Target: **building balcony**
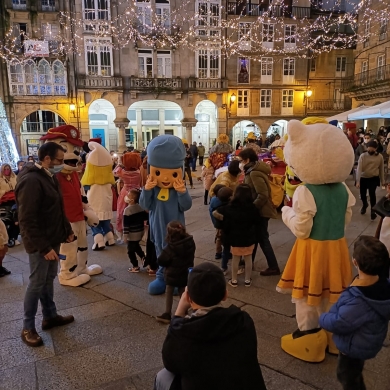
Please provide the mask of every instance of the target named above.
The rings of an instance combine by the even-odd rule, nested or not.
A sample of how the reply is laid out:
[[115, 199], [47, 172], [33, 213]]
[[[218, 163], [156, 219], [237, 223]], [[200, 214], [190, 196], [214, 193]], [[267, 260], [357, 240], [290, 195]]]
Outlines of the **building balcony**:
[[305, 7], [293, 6], [292, 9], [292, 17], [294, 17], [298, 19], [306, 18], [310, 18], [311, 14], [311, 7]]
[[351, 109], [351, 99], [335, 100], [331, 99], [323, 100], [312, 100], [308, 99], [307, 108], [309, 113], [315, 113], [313, 112], [320, 113], [338, 111], [343, 111]]
[[78, 78], [78, 84], [79, 88], [86, 89], [95, 89], [114, 90], [123, 89], [123, 84], [122, 77], [109, 77], [95, 76], [79, 75]]
[[182, 89], [182, 82], [181, 78], [150, 78], [130, 77], [130, 90], [150, 92], [151, 90], [160, 92], [181, 91]]
[[385, 65], [374, 69], [356, 74], [351, 78], [343, 80], [341, 89], [343, 93], [348, 93], [352, 97], [358, 100], [364, 100], [379, 97], [386, 97], [390, 96], [390, 65]]
[[224, 91], [228, 90], [228, 80], [226, 79], [207, 79], [189, 78], [189, 90], [196, 91], [208, 91], [213, 92]]

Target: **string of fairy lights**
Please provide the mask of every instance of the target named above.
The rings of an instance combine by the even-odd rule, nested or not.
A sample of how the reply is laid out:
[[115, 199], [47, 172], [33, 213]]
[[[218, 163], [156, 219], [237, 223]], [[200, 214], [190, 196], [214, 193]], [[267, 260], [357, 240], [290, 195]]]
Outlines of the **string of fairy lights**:
[[[51, 55], [62, 57], [72, 52], [80, 55], [84, 53], [87, 40], [91, 45], [103, 43], [115, 50], [131, 47], [138, 49], [148, 48], [159, 49], [177, 49], [182, 48], [192, 51], [208, 51], [214, 56], [229, 58], [233, 55], [259, 61], [263, 57], [276, 56], [306, 58], [316, 57], [322, 53], [334, 50], [352, 48], [361, 43], [365, 42], [379, 30], [387, 29], [387, 21], [390, 17], [390, 0], [364, 0], [356, 4], [351, 0], [312, 0], [311, 7], [290, 7], [280, 0], [275, 0], [271, 3], [252, 4], [244, 0], [228, 3], [227, 8], [220, 5], [219, 0], [183, 1], [177, 8], [168, 2], [164, 4], [147, 1], [130, 0], [118, 2], [115, 15], [110, 15], [109, 0], [107, 9], [84, 9], [74, 13], [60, 12], [60, 32], [44, 38], [57, 43], [51, 49]], [[28, 60], [22, 46], [33, 38], [35, 45], [46, 44], [36, 39], [39, 34], [36, 30], [31, 36], [22, 31], [16, 34], [11, 28], [5, 36], [4, 42], [0, 42], [0, 57], [9, 63], [22, 62]]]

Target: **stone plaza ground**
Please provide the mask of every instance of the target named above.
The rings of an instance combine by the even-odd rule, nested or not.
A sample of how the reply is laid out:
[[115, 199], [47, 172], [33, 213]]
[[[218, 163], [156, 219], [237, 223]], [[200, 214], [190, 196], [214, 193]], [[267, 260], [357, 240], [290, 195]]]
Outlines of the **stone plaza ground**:
[[[0, 390], [63, 390], [84, 389], [117, 390], [152, 390], [155, 374], [162, 368], [161, 349], [168, 327], [156, 322], [154, 317], [162, 313], [164, 308], [164, 296], [150, 296], [146, 290], [151, 278], [146, 273], [132, 274], [127, 273], [129, 263], [124, 245], [111, 247], [101, 252], [90, 252], [90, 263], [101, 264], [105, 273], [94, 277], [84, 287], [74, 288], [61, 286], [55, 280], [55, 300], [60, 314], [74, 314], [75, 322], [67, 326], [49, 331], [41, 331], [41, 316], [37, 316], [37, 330], [43, 338], [45, 345], [39, 348], [28, 348], [20, 339], [23, 314], [23, 298], [29, 275], [28, 258], [22, 245], [9, 250], [4, 265], [12, 271], [11, 275], [0, 279]], [[341, 390], [336, 378], [336, 356], [327, 355], [323, 364], [310, 364], [294, 359], [280, 350], [280, 337], [295, 330], [294, 306], [289, 296], [279, 294], [274, 290], [279, 277], [260, 277], [258, 271], [267, 266], [263, 254], [259, 250], [256, 261], [252, 287], [248, 289], [243, 287], [243, 275], [239, 280], [240, 286], [235, 289], [228, 287], [230, 297], [227, 304], [233, 303], [249, 313], [255, 322], [258, 338], [258, 356], [268, 390]], [[208, 207], [203, 205], [203, 191], [201, 183], [195, 183], [196, 189], [190, 190], [193, 197], [193, 207], [186, 215], [188, 231], [194, 236], [197, 245], [196, 262], [215, 261], [214, 231], [208, 213]], [[364, 374], [368, 390], [390, 390], [390, 349], [386, 345], [376, 358], [367, 362]], [[281, 268], [285, 265], [295, 239], [280, 219], [270, 222], [271, 241]], [[360, 216], [360, 203], [356, 189], [352, 189], [357, 199], [352, 222], [347, 229], [346, 236], [351, 249], [356, 238], [362, 234], [373, 235], [377, 226], [377, 221], [371, 222], [368, 215]], [[223, 371], [215, 375], [226, 375]]]

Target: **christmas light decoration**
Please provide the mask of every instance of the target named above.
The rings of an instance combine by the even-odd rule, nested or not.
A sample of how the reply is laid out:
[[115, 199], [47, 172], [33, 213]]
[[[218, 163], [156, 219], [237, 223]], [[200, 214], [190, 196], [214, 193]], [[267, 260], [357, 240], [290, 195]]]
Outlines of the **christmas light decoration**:
[[7, 120], [5, 108], [3, 103], [0, 98], [0, 164], [8, 163], [14, 171], [17, 169], [17, 163], [19, 159], [19, 155], [17, 151], [10, 127]]
[[[352, 48], [369, 39], [376, 24], [381, 25], [390, 18], [389, 0], [375, 0], [376, 9], [372, 9], [373, 0], [364, 0], [357, 4], [351, 0], [333, 0], [331, 5], [328, 0], [311, 1], [311, 7], [301, 7], [289, 6], [280, 0], [275, 0], [271, 3], [249, 4], [244, 1], [228, 2], [228, 7], [219, 5], [218, 0], [186, 1], [174, 8], [171, 4], [152, 3], [148, 1], [130, 1], [118, 2], [119, 14], [110, 18], [108, 11], [84, 10], [80, 12], [70, 13], [60, 12], [61, 33], [51, 38], [59, 43], [51, 54], [61, 56], [74, 52], [80, 55], [84, 52], [84, 38], [110, 38], [110, 44], [113, 49], [120, 50], [125, 47], [162, 49], [173, 49], [184, 47], [193, 51], [204, 50], [218, 50], [219, 55], [226, 58], [233, 56], [243, 57], [259, 62], [262, 57], [275, 56], [311, 58], [332, 50]], [[19, 41], [28, 41], [29, 37], [23, 33], [20, 37], [16, 37], [9, 31], [0, 50], [0, 56], [7, 61], [24, 61], [25, 57]], [[359, 19], [359, 25], [370, 22], [370, 29], [357, 29]], [[380, 12], [376, 11], [379, 6], [383, 8]]]

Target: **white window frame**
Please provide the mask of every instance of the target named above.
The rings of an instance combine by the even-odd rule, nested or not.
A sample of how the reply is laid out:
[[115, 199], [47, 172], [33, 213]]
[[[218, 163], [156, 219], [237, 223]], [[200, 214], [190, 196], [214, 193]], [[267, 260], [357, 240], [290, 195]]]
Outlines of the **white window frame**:
[[294, 97], [294, 90], [292, 89], [283, 89], [282, 92], [282, 103], [281, 114], [284, 115], [293, 115]]
[[360, 81], [362, 85], [366, 85], [368, 81], [368, 60], [366, 60], [361, 63], [361, 77], [360, 75], [361, 80]]
[[55, 0], [41, 0], [41, 5], [42, 11], [47, 12], [54, 12], [55, 10]]
[[137, 1], [136, 5], [137, 7], [138, 26], [138, 30], [140, 33], [147, 34], [151, 32], [152, 22], [152, 13], [151, 4], [148, 0], [143, 2]]
[[172, 78], [172, 63], [171, 52], [169, 51], [157, 51], [157, 78]]
[[[205, 50], [201, 49], [196, 51], [196, 72], [197, 78], [202, 79], [219, 79], [221, 76], [221, 54], [219, 49]], [[206, 67], [201, 67], [200, 61], [200, 56], [204, 56], [206, 60]], [[216, 60], [218, 64], [218, 68], [212, 67], [211, 66]]]
[[287, 48], [294, 48], [296, 47], [296, 43], [297, 25], [295, 24], [286, 24], [284, 27], [284, 47]]
[[296, 59], [291, 57], [287, 57], [283, 59], [283, 83], [286, 84], [293, 84], [295, 79], [296, 61]]
[[211, 0], [205, 1], [197, 0], [195, 4], [196, 26], [197, 36], [210, 36], [219, 37], [221, 34], [221, 0]]
[[[85, 31], [93, 31], [96, 29], [102, 28], [107, 29], [109, 25], [103, 26], [107, 21], [111, 20], [110, 7], [110, 0], [82, 0], [82, 15], [84, 22], [84, 27]], [[102, 1], [106, 1], [107, 8], [100, 9], [99, 6]], [[85, 2], [89, 1], [93, 2], [93, 7], [87, 9]]]
[[269, 116], [271, 115], [272, 99], [272, 89], [261, 89], [260, 92], [260, 115]]
[[170, 16], [170, 4], [162, 3], [156, 3], [156, 18], [160, 26], [165, 29], [169, 30], [171, 25]]
[[54, 52], [58, 50], [59, 46], [59, 28], [58, 24], [54, 23], [43, 23], [42, 26], [42, 34], [43, 40], [49, 42], [49, 48], [50, 52]]
[[315, 73], [316, 71], [316, 58], [311, 58], [310, 61], [310, 71], [311, 73]]
[[335, 76], [338, 77], [345, 77], [346, 73], [346, 69], [347, 67], [346, 65], [347, 61], [347, 57], [343, 56], [337, 56], [336, 59], [336, 67]]
[[[153, 50], [142, 50], [144, 49], [138, 51], [138, 77], [141, 78], [154, 78], [154, 59]], [[147, 69], [151, 65], [151, 71], [150, 73]], [[151, 60], [151, 64], [150, 62], [148, 64], [148, 59]]]
[[383, 80], [384, 80], [385, 76], [385, 56], [384, 54], [377, 56], [377, 71], [376, 78], [378, 81]]
[[274, 47], [275, 26], [275, 24], [271, 23], [270, 23], [263, 23], [262, 28], [262, 46], [266, 48], [273, 49]]
[[[39, 95], [62, 96], [67, 96], [67, 86], [66, 69], [64, 63], [57, 59], [51, 64], [44, 58], [37, 63], [32, 60], [25, 61], [29, 69], [34, 70], [26, 75], [26, 68], [24, 64], [16, 63], [8, 63], [8, 76], [10, 88], [10, 92], [12, 96], [22, 96], [29, 95], [35, 96]], [[46, 74], [42, 72], [43, 67], [49, 70]], [[59, 78], [58, 69], [62, 72]], [[31, 78], [31, 75], [36, 75]]]
[[12, 8], [16, 10], [26, 10], [27, 6], [26, 5], [26, 0], [12, 0]]
[[380, 21], [379, 36], [379, 40], [381, 41], [385, 39], [386, 39], [387, 35], [387, 28], [388, 22], [386, 18], [382, 18]]
[[262, 57], [261, 60], [261, 72], [260, 70], [261, 78], [261, 84], [272, 84], [273, 74], [273, 58], [271, 57]]
[[[112, 43], [111, 38], [94, 38], [84, 37], [85, 51], [85, 59], [86, 75], [90, 76], [113, 77], [113, 66]], [[102, 53], [109, 53], [110, 65], [102, 65]], [[88, 61], [89, 53], [93, 53], [91, 52], [96, 52], [96, 64], [89, 64]], [[94, 47], [94, 50], [88, 50], [88, 47]], [[92, 70], [92, 67], [96, 68], [97, 72]]]
[[250, 90], [248, 89], [238, 89], [237, 92], [237, 116], [249, 116], [250, 96]]
[[344, 108], [344, 101], [345, 95], [342, 93], [340, 88], [335, 88], [333, 94], [334, 94], [334, 98], [333, 107], [335, 110], [343, 110]]
[[[238, 57], [238, 62], [237, 79], [237, 83], [240, 84], [249, 84], [250, 82], [250, 59], [246, 57]], [[244, 81], [240, 80], [240, 76], [241, 70], [242, 61], [245, 61], [246, 65], [247, 72], [248, 76], [248, 81]]]
[[251, 50], [251, 27], [252, 23], [248, 22], [240, 22], [238, 31], [239, 49], [242, 50], [247, 51]]
[[363, 46], [364, 48], [369, 46], [370, 34], [370, 29], [371, 27], [370, 20], [367, 20], [364, 25], [364, 35]]

